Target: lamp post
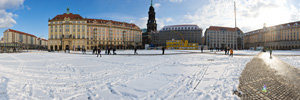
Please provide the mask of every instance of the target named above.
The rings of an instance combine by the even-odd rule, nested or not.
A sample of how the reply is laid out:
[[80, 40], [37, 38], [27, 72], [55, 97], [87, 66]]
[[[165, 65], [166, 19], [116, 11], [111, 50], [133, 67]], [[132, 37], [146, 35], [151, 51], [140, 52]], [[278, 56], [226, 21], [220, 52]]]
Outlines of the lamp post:
[[93, 38], [95, 46], [94, 48], [97, 49], [97, 28], [94, 28], [94, 33], [93, 31], [94, 35], [93, 33], [94, 37]]
[[126, 47], [125, 44], [125, 37], [126, 31], [123, 31], [123, 39], [124, 51]]
[[63, 47], [63, 39], [64, 35], [62, 35], [61, 38], [61, 50]]

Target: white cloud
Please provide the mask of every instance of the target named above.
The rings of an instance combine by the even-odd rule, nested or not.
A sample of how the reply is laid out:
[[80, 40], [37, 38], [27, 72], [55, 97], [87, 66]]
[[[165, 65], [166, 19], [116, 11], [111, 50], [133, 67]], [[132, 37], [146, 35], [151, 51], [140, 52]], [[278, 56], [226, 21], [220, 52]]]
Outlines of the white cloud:
[[[17, 24], [17, 23], [14, 18], [15, 18], [19, 15], [15, 14], [14, 14], [10, 12], [6, 12], [6, 9], [17, 9], [23, 5], [24, 1], [25, 0], [1, 0], [0, 3], [0, 28], [7, 28], [11, 27], [16, 24]], [[29, 9], [31, 8], [26, 8]]]
[[[136, 20], [131, 20], [130, 23], [134, 23], [135, 24], [142, 29], [145, 28], [147, 28], [147, 25], [148, 17], [144, 17], [140, 18]], [[169, 23], [169, 22], [173, 21], [173, 19], [169, 17], [167, 18], [156, 18], [157, 26], [157, 30], [159, 30], [165, 26], [165, 23]]]
[[183, 1], [184, 0], [169, 0], [170, 2], [179, 3]]
[[135, 24], [142, 29], [142, 28], [146, 28], [147, 27], [146, 23], [147, 24], [148, 17], [142, 17], [144, 18], [140, 18], [137, 20], [131, 20], [130, 23], [134, 23]]
[[162, 4], [156, 3], [154, 5], [155, 8], [159, 8], [161, 5]]
[[[300, 13], [299, 9], [294, 6], [295, 5], [290, 4], [285, 0], [240, 0], [236, 2], [237, 8], [237, 26], [243, 30], [245, 32], [246, 32], [261, 28], [263, 27], [263, 23], [266, 23], [268, 27], [269, 26], [286, 23], [292, 21], [296, 21], [300, 20]], [[184, 16], [184, 18], [183, 22], [188, 23], [192, 23], [197, 24], [201, 27], [203, 28], [207, 28], [210, 26], [221, 26], [234, 27], [234, 0], [210, 0], [209, 4], [203, 6], [193, 13], [189, 13]]]
[[15, 20], [13, 18], [18, 16], [18, 15], [8, 12], [7, 12], [4, 10], [0, 10], [0, 28], [7, 28], [11, 27], [16, 24], [17, 24]]
[[172, 21], [174, 20], [170, 17], [169, 16], [166, 20], [167, 23]]

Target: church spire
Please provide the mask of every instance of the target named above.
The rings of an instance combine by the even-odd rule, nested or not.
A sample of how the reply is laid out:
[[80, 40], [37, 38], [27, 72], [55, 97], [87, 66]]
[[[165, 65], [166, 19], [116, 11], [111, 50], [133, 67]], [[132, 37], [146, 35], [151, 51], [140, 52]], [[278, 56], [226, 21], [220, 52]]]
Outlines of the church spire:
[[70, 10], [68, 6], [67, 8], [67, 14], [69, 14], [69, 10]]
[[153, 0], [151, 0], [151, 7], [153, 4]]
[[151, 5], [149, 9], [148, 15], [149, 17], [148, 16], [147, 28], [147, 32], [150, 32], [155, 31], [153, 32], [157, 31], [157, 24], [155, 18], [155, 10], [153, 6], [153, 0], [151, 0]]

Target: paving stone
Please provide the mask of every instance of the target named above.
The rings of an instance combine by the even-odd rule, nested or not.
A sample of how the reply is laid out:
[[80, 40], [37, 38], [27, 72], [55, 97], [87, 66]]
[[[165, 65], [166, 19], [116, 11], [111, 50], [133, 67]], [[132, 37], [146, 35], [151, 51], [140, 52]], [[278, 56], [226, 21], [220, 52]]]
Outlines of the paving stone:
[[[242, 96], [241, 97], [242, 100], [255, 100], [259, 99], [266, 100], [279, 100], [277, 99], [284, 100], [292, 100], [292, 99], [296, 100], [300, 100], [300, 85], [299, 87], [300, 80], [296, 78], [300, 78], [300, 76], [291, 78], [286, 76], [277, 74], [277, 71], [276, 71], [266, 64], [262, 59], [258, 57], [254, 57], [251, 62], [249, 62], [246, 66], [239, 79], [240, 83], [239, 84], [239, 91], [243, 92]], [[291, 71], [288, 69], [292, 67], [293, 66], [287, 65], [285, 66], [279, 66], [282, 67], [286, 67], [287, 71]], [[263, 86], [266, 85], [267, 91], [268, 92], [262, 92]], [[291, 72], [291, 74], [300, 75], [299, 71], [294, 71], [296, 72]], [[300, 70], [298, 69], [292, 69], [295, 70]]]

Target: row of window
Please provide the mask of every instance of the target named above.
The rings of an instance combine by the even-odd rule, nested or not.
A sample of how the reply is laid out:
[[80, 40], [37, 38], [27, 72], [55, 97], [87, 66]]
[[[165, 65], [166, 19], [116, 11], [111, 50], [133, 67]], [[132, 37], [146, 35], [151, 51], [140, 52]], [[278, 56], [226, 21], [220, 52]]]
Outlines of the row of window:
[[86, 23], [86, 21], [56, 21], [54, 22], [50, 22], [50, 24], [56, 24], [69, 23]]

